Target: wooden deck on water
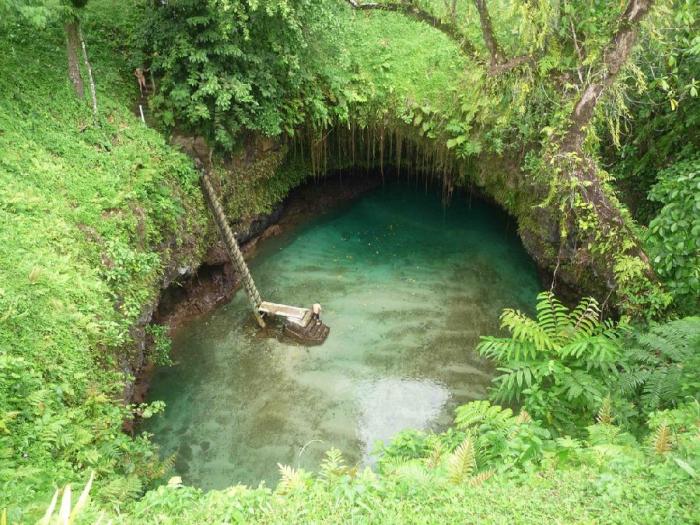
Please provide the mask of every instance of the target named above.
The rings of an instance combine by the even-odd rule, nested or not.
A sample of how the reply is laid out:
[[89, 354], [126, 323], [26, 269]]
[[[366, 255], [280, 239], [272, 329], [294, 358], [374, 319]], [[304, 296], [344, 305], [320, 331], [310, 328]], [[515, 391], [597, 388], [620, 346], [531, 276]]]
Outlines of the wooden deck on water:
[[305, 344], [322, 344], [329, 335], [330, 328], [319, 320], [314, 318], [311, 309], [267, 302], [263, 301], [258, 307], [258, 311], [267, 316], [273, 316], [285, 319], [284, 333]]
[[257, 321], [262, 328], [266, 326], [263, 316], [281, 317], [285, 320], [284, 332], [305, 344], [322, 344], [329, 334], [330, 329], [312, 314], [311, 309], [291, 306], [263, 301], [243, 257], [234, 234], [229, 225], [222, 206], [205, 170], [201, 177], [202, 189], [232, 263], [237, 272], [240, 276]]
[[267, 315], [284, 318], [288, 321], [304, 326], [310, 321], [312, 314], [310, 309], [263, 301], [258, 307], [258, 311]]

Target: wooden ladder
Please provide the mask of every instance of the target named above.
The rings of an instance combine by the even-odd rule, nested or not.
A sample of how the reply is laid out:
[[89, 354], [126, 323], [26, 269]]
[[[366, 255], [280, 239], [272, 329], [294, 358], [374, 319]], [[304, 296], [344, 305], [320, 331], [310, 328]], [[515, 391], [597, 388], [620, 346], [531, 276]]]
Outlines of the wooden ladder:
[[266, 325], [259, 308], [262, 303], [262, 299], [253, 279], [242, 253], [227, 220], [222, 206], [209, 179], [208, 173], [205, 170], [202, 174], [201, 181], [204, 195], [211, 211], [220, 234], [235, 270], [241, 277], [249, 301], [256, 319], [259, 325], [264, 328]]
[[284, 332], [305, 344], [322, 344], [328, 336], [330, 329], [312, 314], [311, 309], [263, 301], [253, 279], [234, 234], [229, 225], [222, 206], [211, 183], [207, 172], [203, 170], [201, 178], [203, 192], [229, 256], [236, 271], [241, 277], [247, 296], [258, 324], [264, 329], [266, 325], [264, 315], [284, 319]]

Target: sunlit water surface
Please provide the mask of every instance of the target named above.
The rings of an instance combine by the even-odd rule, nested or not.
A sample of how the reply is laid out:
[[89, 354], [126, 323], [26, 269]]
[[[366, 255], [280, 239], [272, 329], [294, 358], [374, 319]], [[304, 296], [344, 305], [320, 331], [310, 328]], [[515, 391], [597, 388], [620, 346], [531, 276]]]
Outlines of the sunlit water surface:
[[484, 396], [493, 371], [473, 350], [480, 334], [496, 333], [499, 313], [506, 306], [529, 309], [539, 288], [536, 272], [504, 214], [490, 206], [459, 195], [444, 209], [438, 193], [393, 183], [283, 236], [265, 242], [250, 267], [265, 300], [298, 305], [323, 304], [323, 319], [332, 329], [323, 346], [307, 348], [277, 337], [279, 328], [261, 333], [251, 318], [245, 296], [239, 291], [233, 301], [206, 317], [191, 322], [174, 335], [174, 366], [156, 371], [149, 399], [166, 401], [167, 411], [148, 422], [147, 430], [153, 433], [164, 455], [176, 454], [176, 472], [186, 483], [206, 488], [223, 488], [240, 482], [256, 486], [262, 479], [273, 487], [278, 478], [277, 462], [313, 471], [331, 445], [340, 449], [349, 463], [372, 464], [375, 441], [388, 439], [404, 428], [443, 430], [451, 422], [454, 406]]

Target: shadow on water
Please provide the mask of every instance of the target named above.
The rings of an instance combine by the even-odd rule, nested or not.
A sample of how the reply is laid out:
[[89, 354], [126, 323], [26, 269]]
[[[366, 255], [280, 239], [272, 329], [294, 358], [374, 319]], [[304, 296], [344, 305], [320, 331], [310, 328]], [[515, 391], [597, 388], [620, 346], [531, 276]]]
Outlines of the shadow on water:
[[266, 241], [250, 267], [265, 300], [302, 305], [318, 302], [324, 305], [324, 319], [331, 328], [329, 339], [320, 347], [306, 348], [280, 339], [261, 336], [250, 316], [245, 297], [239, 292], [229, 304], [179, 330], [174, 338], [173, 357], [176, 366], [158, 369], [151, 385], [150, 400], [165, 400], [167, 411], [147, 423], [164, 455], [177, 454], [175, 471], [189, 484], [207, 488], [222, 488], [240, 482], [256, 486], [261, 479], [273, 486], [278, 478], [277, 462], [315, 470], [324, 452], [333, 445], [341, 450], [349, 463], [371, 464], [374, 441], [387, 440], [403, 428], [442, 429], [450, 423], [454, 406], [485, 396], [492, 373], [490, 367], [473, 352], [479, 335], [497, 332], [499, 312], [505, 307], [530, 308], [539, 289], [536, 270], [500, 209], [458, 196], [444, 209], [438, 191], [425, 193], [397, 183], [375, 190], [349, 206], [316, 219], [286, 235]]

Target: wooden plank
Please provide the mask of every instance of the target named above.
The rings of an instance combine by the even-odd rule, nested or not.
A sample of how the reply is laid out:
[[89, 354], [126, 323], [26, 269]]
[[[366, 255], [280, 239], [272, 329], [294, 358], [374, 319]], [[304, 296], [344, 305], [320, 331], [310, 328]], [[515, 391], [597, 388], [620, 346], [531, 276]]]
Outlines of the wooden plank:
[[259, 305], [258, 310], [263, 313], [279, 317], [283, 317], [291, 321], [301, 324], [301, 321], [305, 319], [310, 313], [310, 309], [268, 302], [263, 302]]

